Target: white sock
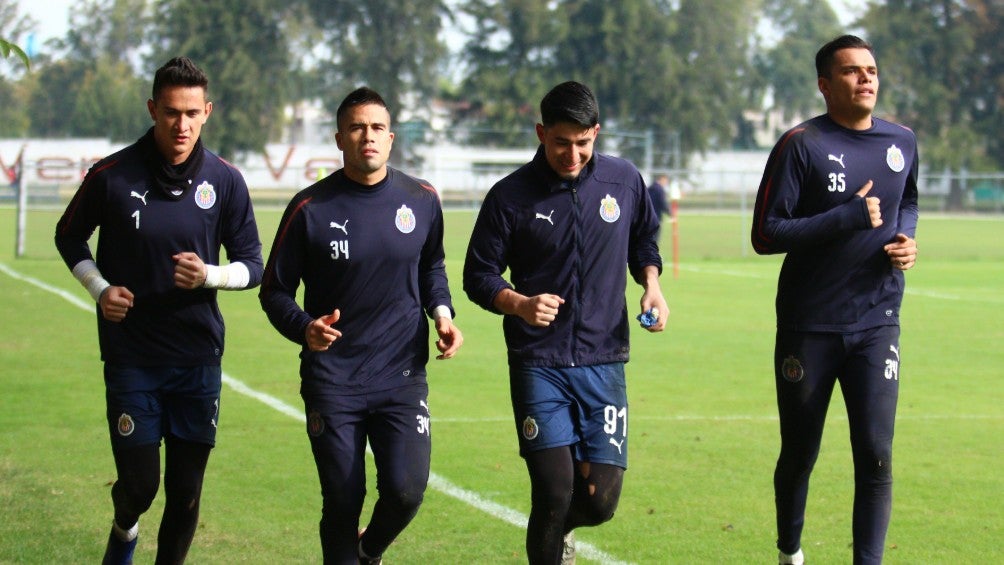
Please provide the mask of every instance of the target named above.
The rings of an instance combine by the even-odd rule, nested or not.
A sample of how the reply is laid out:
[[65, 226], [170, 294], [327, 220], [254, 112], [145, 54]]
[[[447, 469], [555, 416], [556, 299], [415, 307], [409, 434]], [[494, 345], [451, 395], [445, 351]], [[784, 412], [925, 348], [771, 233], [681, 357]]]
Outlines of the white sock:
[[785, 565], [804, 565], [804, 556], [801, 548], [793, 554], [787, 554], [783, 552], [779, 552], [779, 563]]
[[112, 529], [117, 538], [124, 542], [130, 542], [138, 537], [138, 522], [127, 530], [121, 528], [113, 519], [113, 525]]

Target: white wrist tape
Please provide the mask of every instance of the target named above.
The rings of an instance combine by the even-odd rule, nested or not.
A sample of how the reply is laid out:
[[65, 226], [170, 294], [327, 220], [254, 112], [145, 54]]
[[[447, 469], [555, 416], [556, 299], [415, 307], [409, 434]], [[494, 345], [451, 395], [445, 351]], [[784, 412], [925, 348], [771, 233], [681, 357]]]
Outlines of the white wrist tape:
[[80, 282], [93, 298], [95, 302], [98, 302], [103, 291], [112, 285], [104, 279], [94, 261], [89, 259], [81, 261], [74, 266], [72, 270], [73, 276]]
[[206, 264], [206, 279], [203, 285], [206, 288], [210, 288], [230, 290], [242, 289], [246, 288], [250, 280], [250, 274], [248, 268], [243, 263], [238, 261], [224, 266], [219, 266]]
[[444, 305], [439, 305], [434, 308], [432, 315], [433, 320], [437, 320], [442, 317], [447, 319], [452, 320], [451, 310], [448, 306]]

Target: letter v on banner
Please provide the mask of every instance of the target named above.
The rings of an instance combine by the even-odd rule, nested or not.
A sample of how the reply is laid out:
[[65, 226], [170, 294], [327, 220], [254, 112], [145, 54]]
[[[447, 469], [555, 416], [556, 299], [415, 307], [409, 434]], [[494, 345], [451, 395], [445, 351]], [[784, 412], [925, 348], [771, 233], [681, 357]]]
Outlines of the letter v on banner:
[[22, 163], [25, 147], [26, 146], [22, 146], [17, 156], [12, 165], [7, 166], [1, 154], [0, 157], [0, 167], [5, 175], [8, 182], [12, 184], [18, 180], [19, 172], [21, 170], [23, 163]]
[[296, 147], [295, 145], [290, 145], [287, 150], [285, 157], [279, 169], [277, 171], [272, 165], [271, 159], [267, 150], [268, 149], [263, 150], [263, 156], [267, 167], [274, 180], [279, 181], [283, 175], [289, 164]]

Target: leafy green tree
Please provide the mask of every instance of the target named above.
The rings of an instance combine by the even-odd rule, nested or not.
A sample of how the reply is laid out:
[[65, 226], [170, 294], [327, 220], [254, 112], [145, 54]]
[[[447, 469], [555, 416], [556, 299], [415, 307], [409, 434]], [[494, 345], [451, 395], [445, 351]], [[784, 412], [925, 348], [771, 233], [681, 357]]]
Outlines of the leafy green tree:
[[[28, 119], [27, 101], [30, 97], [30, 93], [25, 91], [24, 86], [11, 79], [23, 75], [24, 71], [30, 68], [31, 62], [28, 56], [18, 44], [22, 36], [30, 30], [35, 24], [31, 18], [20, 14], [17, 1], [0, 0], [0, 75], [0, 137], [20, 137], [26, 134], [29, 120]], [[18, 61], [13, 64], [6, 60], [12, 55]], [[32, 80], [24, 80], [26, 84]]]
[[3, 39], [0, 39], [0, 54], [5, 59], [9, 57], [12, 53], [20, 59], [26, 68], [30, 68], [30, 60], [27, 54], [18, 46]]
[[33, 91], [29, 103], [29, 111], [31, 118], [29, 130], [30, 135], [38, 137], [70, 137], [74, 135], [70, 125], [70, 116], [76, 104], [76, 95], [80, 87], [80, 77], [88, 72], [83, 63], [61, 59], [39, 68], [35, 78]]
[[65, 37], [58, 40], [55, 45], [64, 51], [67, 58], [95, 65], [100, 61], [114, 61], [133, 64], [138, 62], [143, 49], [148, 46], [147, 35], [151, 21], [151, 12], [148, 0], [85, 0], [72, 10], [69, 16], [70, 24]]
[[288, 97], [289, 71], [291, 64], [287, 38], [283, 31], [284, 21], [291, 8], [289, 4], [265, 0], [159, 0], [156, 4], [152, 36], [153, 50], [148, 67], [155, 69], [174, 56], [187, 55], [208, 74], [210, 81], [208, 96], [214, 105], [213, 115], [203, 131], [206, 143], [225, 158], [233, 158], [241, 151], [261, 151], [267, 142], [278, 135], [283, 124], [283, 109]]
[[[1004, 157], [986, 152], [993, 146], [1000, 147], [1001, 130], [991, 131], [980, 120], [993, 121], [986, 113], [988, 103], [1001, 92], [999, 43], [998, 39], [1001, 10], [990, 1], [934, 0], [900, 0], [882, 5], [872, 4], [862, 21], [869, 39], [875, 47], [881, 80], [880, 103], [885, 111], [917, 132], [925, 165], [932, 170], [978, 170], [1004, 164]], [[952, 187], [948, 203], [951, 208], [961, 207], [965, 188], [956, 182]], [[977, 45], [977, 38], [992, 41], [989, 45]]]
[[754, 47], [753, 41], [756, 18], [750, 17], [759, 8], [759, 0], [722, 0], [714, 2], [703, 2], [699, 0], [681, 0], [674, 17], [678, 24], [668, 39], [683, 66], [682, 72], [674, 79], [672, 101], [664, 110], [670, 123], [675, 125], [684, 152], [703, 151], [712, 147], [730, 147], [745, 125], [744, 111], [751, 105], [750, 79]]
[[393, 124], [400, 122], [402, 111], [407, 108], [416, 111], [430, 108], [429, 102], [437, 91], [439, 74], [445, 71], [447, 50], [440, 33], [444, 20], [453, 16], [444, 0], [372, 0], [365, 2], [342, 0], [307, 0], [308, 10], [322, 31], [330, 57], [317, 66], [327, 85], [327, 93], [323, 100], [324, 106], [333, 116], [345, 95], [356, 87], [365, 85], [379, 92], [388, 104]]
[[93, 137], [106, 137], [114, 141], [124, 142], [138, 139], [152, 123], [144, 102], [150, 95], [149, 82], [134, 75], [129, 65], [122, 61], [112, 61], [104, 58], [97, 61], [93, 68], [89, 69], [79, 81], [72, 112], [68, 117], [70, 128], [74, 136]]
[[841, 34], [841, 27], [835, 13], [828, 3], [814, 0], [766, 0], [763, 10], [771, 32], [778, 36], [776, 43], [759, 51], [754, 64], [757, 74], [752, 80], [768, 89], [773, 102], [772, 108], [780, 111], [786, 123], [807, 118], [823, 112], [826, 107], [818, 89], [814, 61], [816, 52], [825, 43]]
[[[574, 30], [560, 46], [556, 61], [558, 69], [570, 69], [568, 78], [577, 78], [590, 86], [600, 102], [603, 123], [608, 132], [616, 131], [626, 134], [658, 133], [664, 140], [679, 127], [678, 116], [669, 110], [677, 99], [679, 82], [685, 67], [670, 39], [679, 30], [672, 11], [653, 1], [609, 2], [602, 0], [578, 0], [562, 8], [569, 16], [569, 29]], [[644, 155], [644, 144], [639, 138], [623, 138], [615, 139], [618, 151], [640, 163]], [[666, 159], [657, 159], [657, 164], [667, 165]]]
[[30, 130], [33, 135], [45, 137], [106, 137], [114, 141], [129, 142], [139, 137], [150, 123], [144, 102], [148, 95], [147, 80], [137, 75], [133, 65], [145, 44], [146, 24], [149, 20], [145, 0], [89, 0], [70, 13], [70, 28], [65, 37], [54, 40], [51, 45], [62, 56], [52, 61], [45, 59], [40, 63], [30, 102], [31, 116]]
[[973, 0], [968, 4], [971, 8], [965, 15], [967, 26], [973, 37], [974, 56], [967, 58], [965, 75], [970, 79], [970, 88], [962, 94], [967, 98], [972, 117], [974, 129], [981, 138], [983, 153], [988, 159], [989, 165], [999, 170], [1004, 168], [1004, 49], [1000, 49], [1000, 35], [1004, 27], [1004, 4], [998, 0]]
[[568, 39], [568, 13], [559, 5], [531, 0], [467, 0], [461, 10], [474, 21], [463, 50], [467, 73], [458, 90], [463, 110], [458, 113], [460, 120], [471, 132], [468, 141], [472, 143], [504, 146], [534, 142], [533, 125], [538, 118], [537, 104], [542, 96], [555, 84], [575, 77], [562, 74], [557, 61], [557, 53], [562, 43]]
[[[739, 131], [750, 96], [748, 82], [752, 57], [753, 21], [747, 16], [759, 6], [759, 0], [719, 0], [715, 2], [646, 0], [611, 2], [600, 0], [566, 0], [544, 3], [525, 0], [467, 0], [461, 10], [476, 22], [464, 52], [470, 72], [459, 90], [471, 109], [463, 118], [506, 131], [516, 128], [524, 131], [536, 116], [536, 105], [546, 89], [563, 80], [576, 79], [588, 84], [598, 95], [605, 131], [651, 132], [663, 151], [656, 151], [655, 165], [680, 166], [672, 157], [691, 151], [702, 151], [713, 145], [731, 145]], [[641, 144], [620, 145], [619, 150], [637, 161], [641, 156]], [[510, 141], [504, 136], [497, 137], [503, 143]]]
[[[4, 60], [0, 60], [0, 75], [15, 75], [30, 67], [31, 62], [27, 54], [19, 45], [27, 34], [38, 24], [32, 17], [21, 14], [19, 4], [16, 0], [0, 0], [0, 54]], [[11, 65], [5, 61], [13, 54], [19, 60], [17, 64], [20, 68]]]

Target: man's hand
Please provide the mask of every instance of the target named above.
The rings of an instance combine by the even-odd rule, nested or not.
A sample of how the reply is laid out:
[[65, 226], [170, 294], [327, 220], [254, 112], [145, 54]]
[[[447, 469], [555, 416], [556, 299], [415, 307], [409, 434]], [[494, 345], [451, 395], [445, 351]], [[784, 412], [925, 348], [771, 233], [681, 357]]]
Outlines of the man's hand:
[[441, 316], [435, 320], [436, 330], [440, 338], [435, 344], [440, 353], [436, 358], [440, 360], [449, 359], [453, 357], [459, 349], [463, 343], [463, 337], [461, 331], [453, 323], [452, 319], [445, 316]]
[[119, 286], [109, 286], [100, 295], [98, 303], [104, 318], [112, 322], [119, 322], [124, 319], [128, 311], [133, 306], [134, 294], [125, 287]]
[[900, 233], [896, 237], [894, 241], [884, 246], [884, 249], [888, 256], [894, 268], [904, 271], [915, 265], [918, 251], [916, 241], [904, 234]]
[[517, 315], [532, 326], [547, 327], [555, 320], [560, 307], [565, 301], [559, 296], [551, 294], [542, 294], [531, 297], [528, 297], [520, 301], [517, 307]]
[[305, 337], [309, 350], [314, 351], [324, 351], [328, 349], [334, 341], [343, 335], [340, 331], [332, 327], [340, 318], [340, 310], [335, 309], [332, 314], [326, 315], [316, 319], [309, 324], [305, 331]]
[[171, 256], [175, 263], [174, 281], [176, 287], [187, 289], [194, 289], [203, 286], [206, 280], [207, 270], [205, 265], [201, 258], [194, 252], [183, 252]]
[[856, 194], [857, 197], [865, 198], [869, 214], [872, 228], [876, 228], [882, 225], [883, 221], [881, 217], [880, 200], [878, 197], [868, 197], [867, 195], [873, 186], [873, 181], [871, 179], [861, 187]]

